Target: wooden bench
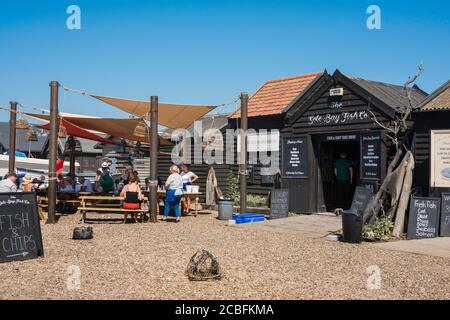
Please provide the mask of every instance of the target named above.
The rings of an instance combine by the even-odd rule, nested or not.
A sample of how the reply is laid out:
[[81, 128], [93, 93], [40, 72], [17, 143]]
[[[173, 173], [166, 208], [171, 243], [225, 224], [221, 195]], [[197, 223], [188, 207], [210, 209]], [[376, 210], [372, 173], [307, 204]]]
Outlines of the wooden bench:
[[[136, 221], [137, 214], [141, 214], [141, 221], [144, 222], [146, 215], [146, 210], [142, 209], [126, 209], [122, 208], [121, 202], [125, 200], [125, 197], [102, 196], [81, 196], [80, 199], [81, 204], [77, 212], [82, 214], [81, 222], [84, 223], [86, 219], [87, 212], [108, 213], [124, 213], [124, 223], [126, 222], [129, 214], [131, 214], [134, 221]], [[143, 202], [147, 202], [149, 198], [145, 198]], [[108, 203], [100, 203], [105, 201]], [[110, 203], [112, 202], [118, 202], [116, 203]]]
[[112, 213], [116, 212], [125, 214], [124, 215], [124, 223], [126, 222], [129, 214], [131, 213], [133, 220], [136, 221], [137, 219], [136, 215], [140, 213], [142, 215], [141, 220], [142, 221], [144, 220], [146, 211], [142, 209], [126, 209], [122, 208], [106, 207], [79, 207], [78, 209], [82, 214], [81, 222], [84, 223], [86, 219], [86, 215], [88, 211], [95, 212], [103, 212]]

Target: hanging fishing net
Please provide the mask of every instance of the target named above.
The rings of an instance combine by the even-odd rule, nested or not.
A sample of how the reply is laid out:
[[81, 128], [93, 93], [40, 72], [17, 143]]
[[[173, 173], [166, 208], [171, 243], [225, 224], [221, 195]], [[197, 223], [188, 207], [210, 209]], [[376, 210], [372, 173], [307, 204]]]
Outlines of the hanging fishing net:
[[221, 272], [219, 263], [216, 257], [206, 250], [199, 250], [192, 256], [187, 267], [186, 274], [191, 281], [204, 281], [213, 279], [217, 280], [221, 278]]

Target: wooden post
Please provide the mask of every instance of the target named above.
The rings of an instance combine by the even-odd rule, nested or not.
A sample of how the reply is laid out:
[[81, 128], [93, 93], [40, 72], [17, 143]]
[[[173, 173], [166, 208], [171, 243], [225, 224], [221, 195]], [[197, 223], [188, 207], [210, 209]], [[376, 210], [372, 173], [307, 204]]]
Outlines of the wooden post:
[[155, 223], [157, 222], [158, 199], [157, 190], [158, 183], [157, 176], [157, 166], [159, 146], [158, 131], [158, 96], [152, 96], [151, 99], [150, 113], [151, 117], [150, 139], [150, 183], [149, 188], [150, 214], [150, 222]]
[[9, 161], [8, 172], [11, 172], [9, 173], [15, 172], [15, 162], [16, 140], [16, 130], [17, 108], [17, 102], [10, 102], [10, 112], [9, 133]]
[[414, 161], [414, 157], [410, 150], [406, 155], [405, 176], [402, 182], [402, 187], [401, 192], [399, 195], [399, 201], [396, 214], [393, 231], [393, 237], [400, 237], [404, 232], [405, 219], [411, 192], [413, 180]]
[[247, 151], [247, 142], [248, 120], [248, 94], [245, 92], [241, 92], [241, 127], [240, 150], [239, 179], [240, 179], [240, 213], [246, 213], [247, 209], [247, 158], [248, 160]]
[[48, 194], [48, 218], [47, 223], [52, 224], [56, 223], [56, 211], [57, 189], [57, 175], [56, 171], [57, 153], [58, 133], [59, 129], [58, 106], [58, 97], [59, 83], [56, 81], [52, 81], [50, 84], [51, 91], [50, 92], [50, 124], [49, 147], [49, 166], [48, 175], [49, 179]]
[[73, 150], [69, 152], [70, 167], [69, 171], [71, 176], [74, 177], [75, 175], [75, 162], [76, 158], [75, 155], [75, 151]]

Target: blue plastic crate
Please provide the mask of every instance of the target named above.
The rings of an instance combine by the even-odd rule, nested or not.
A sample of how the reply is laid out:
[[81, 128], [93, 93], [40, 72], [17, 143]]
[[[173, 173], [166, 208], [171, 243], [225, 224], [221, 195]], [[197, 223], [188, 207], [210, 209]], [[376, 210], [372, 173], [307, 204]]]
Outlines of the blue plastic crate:
[[247, 213], [245, 214], [233, 214], [232, 219], [236, 221], [236, 224], [250, 223], [255, 222], [260, 222], [265, 220], [264, 214], [255, 214]]

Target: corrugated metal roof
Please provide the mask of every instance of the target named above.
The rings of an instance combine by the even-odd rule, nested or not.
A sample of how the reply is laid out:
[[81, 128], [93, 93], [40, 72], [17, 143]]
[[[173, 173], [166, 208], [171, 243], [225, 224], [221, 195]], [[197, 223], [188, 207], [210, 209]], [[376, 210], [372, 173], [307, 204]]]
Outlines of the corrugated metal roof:
[[[201, 121], [202, 125], [202, 134], [209, 129], [216, 129], [220, 130], [228, 125], [228, 119], [230, 115], [228, 114], [210, 114], [206, 115], [196, 121]], [[172, 134], [176, 129], [166, 129], [160, 133], [161, 138], [170, 139]], [[194, 132], [194, 123], [186, 129], [192, 136]]]
[[[32, 127], [33, 131], [39, 132], [38, 137], [38, 141], [32, 141], [31, 144], [27, 141], [26, 142], [25, 136], [28, 130], [20, 129], [16, 130], [16, 150], [27, 153], [31, 145], [31, 153], [42, 153], [48, 139], [47, 132], [43, 130], [38, 128]], [[0, 122], [0, 143], [5, 149], [9, 149], [9, 122]]]
[[436, 90], [421, 104], [420, 109], [421, 111], [444, 110], [450, 110], [450, 80], [449, 80], [441, 86]]
[[[248, 107], [248, 116], [251, 117], [264, 116], [277, 114], [281, 114], [291, 101], [295, 98], [315, 79], [323, 73], [318, 72], [285, 78], [270, 80], [264, 83], [252, 96], [249, 100]], [[230, 118], [240, 118], [240, 108]]]
[[[368, 80], [360, 78], [350, 77], [349, 78], [361, 87], [385, 103], [393, 109], [397, 110], [408, 105], [408, 100], [405, 94], [403, 86]], [[421, 90], [416, 86], [411, 89], [411, 100], [414, 107], [423, 102], [426, 97], [427, 97], [426, 93]]]

